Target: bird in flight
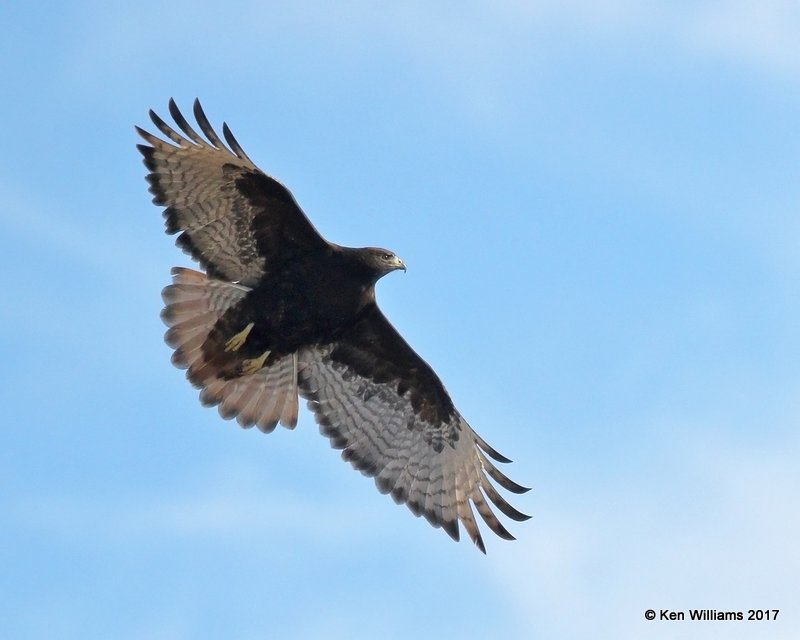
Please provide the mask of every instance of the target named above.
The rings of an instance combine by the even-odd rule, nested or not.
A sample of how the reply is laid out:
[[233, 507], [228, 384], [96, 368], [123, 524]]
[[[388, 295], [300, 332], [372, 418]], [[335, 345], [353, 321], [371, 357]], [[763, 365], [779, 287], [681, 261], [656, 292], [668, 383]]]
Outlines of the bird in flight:
[[149, 116], [164, 138], [135, 127], [147, 144], [139, 144], [154, 204], [162, 206], [167, 234], [177, 234], [176, 244], [198, 262], [205, 272], [179, 267], [172, 268], [172, 283], [163, 290], [165, 341], [173, 350], [172, 361], [200, 391], [202, 405], [217, 406], [221, 417], [270, 433], [278, 423], [292, 429], [298, 419], [298, 397], [305, 398], [323, 433], [353, 467], [373, 478], [379, 490], [459, 540], [459, 522], [475, 545], [485, 553], [485, 546], [473, 512], [473, 506], [492, 532], [509, 541], [514, 539], [492, 511], [489, 502], [513, 521], [529, 519], [506, 501], [489, 480], [517, 495], [528, 490], [505, 476], [492, 462], [511, 462], [488, 445], [460, 415], [437, 375], [390, 324], [376, 303], [375, 284], [383, 275], [407, 267], [393, 252], [378, 248], [350, 248], [327, 242], [311, 224], [285, 186], [258, 169], [223, 123], [223, 140], [215, 133], [197, 99], [193, 109], [201, 137], [170, 99], [169, 110], [179, 132], [151, 110]]

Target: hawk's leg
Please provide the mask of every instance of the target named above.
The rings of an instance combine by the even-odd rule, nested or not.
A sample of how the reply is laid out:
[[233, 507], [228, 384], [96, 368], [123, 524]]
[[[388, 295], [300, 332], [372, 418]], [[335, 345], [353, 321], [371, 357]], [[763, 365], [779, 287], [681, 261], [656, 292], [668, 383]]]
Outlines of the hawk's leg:
[[254, 327], [254, 323], [250, 322], [243, 330], [232, 337], [225, 344], [224, 352], [238, 351], [245, 342], [249, 334]]
[[272, 351], [267, 350], [260, 356], [256, 358], [243, 360], [241, 365], [242, 369], [242, 375], [249, 375], [254, 373], [263, 367], [264, 363]]

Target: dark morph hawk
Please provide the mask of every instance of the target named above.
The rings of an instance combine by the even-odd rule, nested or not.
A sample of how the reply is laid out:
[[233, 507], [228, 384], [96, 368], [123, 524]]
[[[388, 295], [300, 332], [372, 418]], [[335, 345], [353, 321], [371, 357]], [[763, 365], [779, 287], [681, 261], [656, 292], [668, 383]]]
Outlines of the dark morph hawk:
[[270, 433], [278, 422], [292, 429], [298, 417], [298, 394], [308, 401], [322, 432], [354, 467], [374, 479], [379, 490], [459, 540], [459, 521], [480, 550], [486, 552], [470, 502], [493, 532], [505, 539], [514, 539], [492, 512], [486, 498], [511, 519], [521, 521], [529, 518], [505, 502], [488, 479], [517, 494], [528, 490], [504, 476], [488, 458], [509, 463], [473, 431], [454, 406], [438, 377], [393, 328], [376, 304], [374, 286], [379, 278], [406, 265], [390, 251], [374, 248], [346, 248], [325, 241], [307, 219], [287, 189], [257, 168], [223, 124], [224, 143], [211, 127], [198, 101], [194, 102], [194, 115], [205, 139], [194, 130], [171, 100], [168, 108], [182, 135], [150, 110], [150, 118], [168, 142], [136, 127], [148, 145], [138, 145], [146, 166], [154, 204], [165, 206], [166, 233], [178, 234], [177, 244], [199, 262], [207, 273], [174, 267], [172, 284], [164, 288], [162, 317], [168, 328], [164, 339], [174, 350], [172, 363], [187, 370], [188, 380], [199, 389], [203, 405], [218, 405], [221, 416]]

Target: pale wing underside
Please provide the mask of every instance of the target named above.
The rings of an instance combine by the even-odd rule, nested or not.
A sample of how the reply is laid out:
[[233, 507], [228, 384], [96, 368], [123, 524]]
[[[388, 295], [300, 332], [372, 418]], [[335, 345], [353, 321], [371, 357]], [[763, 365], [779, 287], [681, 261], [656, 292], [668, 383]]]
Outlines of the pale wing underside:
[[181, 233], [176, 242], [212, 275], [253, 285], [264, 272], [264, 257], [259, 253], [252, 225], [258, 211], [247, 198], [235, 188], [236, 179], [245, 173], [259, 171], [237, 143], [226, 127], [224, 131], [230, 150], [219, 138], [211, 127], [199, 104], [195, 102], [195, 115], [207, 141], [194, 131], [177, 108], [174, 101], [170, 101], [170, 111], [184, 135], [177, 132], [151, 110], [151, 119], [168, 141], [163, 140], [137, 127], [138, 132], [151, 146], [139, 145], [150, 173], [148, 177], [155, 204], [167, 206], [164, 215], [169, 233]]
[[[505, 539], [514, 539], [492, 512], [485, 497], [510, 518], [520, 521], [528, 517], [509, 505], [490, 483], [487, 474], [507, 490], [520, 494], [527, 490], [503, 475], [485, 455], [507, 462], [474, 432], [457, 412], [448, 425], [430, 425], [416, 415], [407, 394], [398, 395], [396, 383], [377, 383], [355, 373], [346, 366], [329, 358], [334, 346], [305, 348], [300, 352], [299, 371], [300, 392], [317, 418], [322, 433], [330, 438], [332, 446], [342, 450], [342, 457], [366, 475], [373, 477], [379, 490], [392, 495], [397, 503], [406, 503], [414, 515], [423, 515], [434, 527], [442, 527], [454, 540], [459, 538], [459, 521], [476, 545], [486, 552], [471, 506], [472, 504], [493, 532]], [[442, 441], [442, 430], [450, 432], [442, 449], [438, 453], [434, 444]]]

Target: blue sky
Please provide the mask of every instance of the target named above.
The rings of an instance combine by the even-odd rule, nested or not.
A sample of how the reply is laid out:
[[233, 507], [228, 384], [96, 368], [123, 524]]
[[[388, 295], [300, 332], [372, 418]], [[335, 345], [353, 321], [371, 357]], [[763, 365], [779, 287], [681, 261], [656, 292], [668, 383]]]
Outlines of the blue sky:
[[[433, 637], [578, 638], [799, 638], [800, 327], [800, 8], [790, 0], [666, 3], [625, 0], [489, 3], [255, 2], [137, 2], [7, 3], [0, 9], [3, 147], [0, 157], [0, 265], [6, 275], [0, 298], [4, 446], [0, 450], [0, 635], [5, 638], [381, 638]], [[171, 266], [192, 264], [172, 243], [147, 192], [133, 128], [173, 97], [187, 109], [197, 95], [215, 125], [227, 121], [247, 152], [264, 170], [287, 184], [321, 233], [339, 244], [389, 246], [410, 268], [381, 281], [377, 296], [388, 317], [441, 376], [462, 413], [485, 439], [514, 460], [508, 475], [534, 490], [513, 502], [533, 520], [510, 524], [516, 543], [487, 537], [488, 556], [451, 540], [387, 499], [332, 451], [305, 409], [296, 431], [246, 432], [199, 405], [196, 392], [170, 364], [158, 313]], [[647, 609], [782, 609], [775, 622], [646, 622]]]

